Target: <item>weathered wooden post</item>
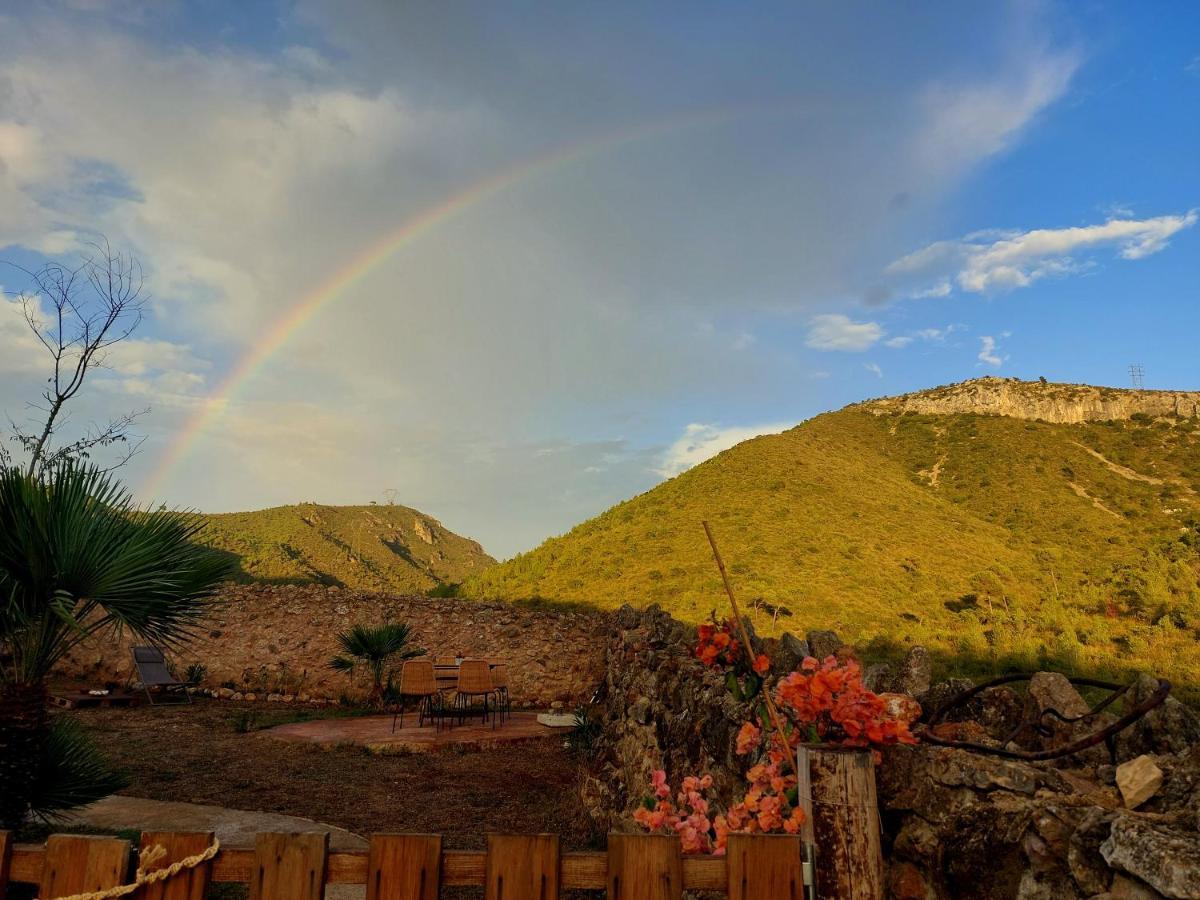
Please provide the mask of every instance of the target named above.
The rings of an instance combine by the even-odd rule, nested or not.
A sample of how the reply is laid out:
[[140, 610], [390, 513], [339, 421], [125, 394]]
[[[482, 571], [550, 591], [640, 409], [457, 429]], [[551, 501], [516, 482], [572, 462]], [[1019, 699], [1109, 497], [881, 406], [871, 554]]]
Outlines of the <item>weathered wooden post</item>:
[[880, 821], [877, 800], [874, 760], [871, 750], [801, 745], [797, 756], [798, 794], [807, 818], [801, 836], [814, 868], [814, 882], [818, 900], [882, 900], [885, 894]]

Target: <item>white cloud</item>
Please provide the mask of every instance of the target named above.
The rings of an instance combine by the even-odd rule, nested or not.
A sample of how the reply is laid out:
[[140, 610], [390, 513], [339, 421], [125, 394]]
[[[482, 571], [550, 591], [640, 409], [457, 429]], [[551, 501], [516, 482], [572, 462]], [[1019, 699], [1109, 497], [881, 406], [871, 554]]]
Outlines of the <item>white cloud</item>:
[[965, 329], [964, 325], [954, 323], [941, 328], [930, 328], [920, 329], [905, 335], [897, 336], [884, 341], [885, 346], [896, 349], [904, 348], [918, 340], [929, 343], [943, 343], [951, 334]]
[[974, 84], [932, 83], [918, 100], [927, 122], [917, 136], [912, 149], [916, 159], [933, 170], [951, 173], [968, 164], [1006, 149], [1037, 115], [1064, 95], [1081, 61], [1077, 53], [1068, 51], [1057, 53], [1036, 52], [1002, 78]]
[[809, 331], [805, 342], [808, 347], [819, 350], [860, 352], [869, 349], [883, 337], [885, 333], [882, 327], [876, 322], [856, 322], [842, 314], [824, 314], [813, 317], [809, 322]]
[[877, 364], [872, 362], [870, 363], [864, 363], [864, 368], [879, 378], [883, 378], [884, 374], [882, 368]]
[[893, 262], [886, 268], [889, 275], [907, 278], [937, 277], [939, 287], [950, 276], [961, 290], [974, 293], [995, 293], [1025, 287], [1042, 278], [1077, 273], [1095, 264], [1088, 254], [1104, 247], [1112, 247], [1121, 259], [1135, 260], [1160, 252], [1168, 246], [1171, 237], [1197, 223], [1200, 213], [1194, 209], [1184, 213], [1139, 220], [1114, 218], [1097, 225], [1003, 233], [979, 232], [955, 241], [936, 242]]
[[999, 353], [997, 339], [992, 336], [981, 336], [980, 340], [981, 344], [977, 358], [981, 363], [999, 368], [1009, 357], [1003, 356]]
[[792, 427], [795, 423], [772, 423], [754, 426], [721, 427], [709, 424], [694, 423], [686, 426], [683, 435], [667, 448], [661, 457], [655, 471], [666, 478], [675, 476], [741, 442], [761, 435], [778, 433]]

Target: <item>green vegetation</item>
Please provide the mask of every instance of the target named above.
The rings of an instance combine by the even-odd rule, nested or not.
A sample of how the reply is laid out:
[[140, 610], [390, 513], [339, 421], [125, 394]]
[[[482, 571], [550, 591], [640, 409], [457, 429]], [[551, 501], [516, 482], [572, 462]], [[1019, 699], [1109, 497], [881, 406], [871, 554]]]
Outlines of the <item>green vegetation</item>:
[[450, 532], [435, 520], [411, 508], [397, 505], [333, 506], [302, 504], [249, 512], [208, 515], [205, 539], [234, 558], [239, 566], [238, 580], [283, 583], [320, 583], [364, 590], [402, 593], [453, 592], [451, 586], [495, 563], [476, 542]]
[[1200, 686], [1200, 658], [1195, 637], [1200, 626], [1200, 497], [1200, 424], [1190, 419], [1151, 419], [1068, 425], [984, 415], [872, 414], [859, 406], [815, 418], [783, 434], [751, 440], [503, 564], [466, 579], [461, 596], [581, 603], [607, 608], [658, 603], [685, 621], [700, 622], [725, 602], [700, 522], [711, 521], [737, 587], [763, 633], [831, 627], [872, 656], [887, 657], [918, 641], [927, 645], [946, 671], [970, 673], [1051, 665], [1067, 670], [1117, 676], [1134, 669], [1154, 670], [1191, 692]]
[[96, 800], [120, 786], [84, 736], [65, 716], [48, 723], [45, 707], [45, 680], [56, 663], [89, 636], [127, 629], [139, 640], [163, 646], [178, 645], [188, 636], [216, 585], [228, 574], [227, 559], [194, 541], [203, 524], [197, 517], [169, 511], [143, 512], [136, 509], [127, 493], [107, 473], [66, 462], [32, 476], [10, 468], [0, 468], [0, 828], [16, 829], [29, 812], [45, 816]]
[[359, 667], [365, 667], [372, 682], [367, 705], [379, 705], [385, 693], [385, 676], [387, 681], [387, 688], [392, 688], [393, 672], [389, 665], [392, 660], [407, 660], [426, 654], [425, 648], [409, 646], [410, 628], [407, 623], [385, 623], [378, 626], [356, 625], [336, 637], [343, 653], [331, 658], [330, 667], [337, 671], [344, 672], [352, 676]]

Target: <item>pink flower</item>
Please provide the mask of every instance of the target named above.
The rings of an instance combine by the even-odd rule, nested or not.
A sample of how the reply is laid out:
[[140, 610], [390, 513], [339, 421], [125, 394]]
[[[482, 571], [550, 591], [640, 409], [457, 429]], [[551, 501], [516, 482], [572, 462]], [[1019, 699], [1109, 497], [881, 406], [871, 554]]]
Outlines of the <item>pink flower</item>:
[[653, 772], [651, 777], [652, 785], [656, 797], [663, 799], [670, 796], [670, 789], [667, 783], [667, 779], [665, 771], [660, 769]]
[[751, 722], [747, 721], [742, 726], [737, 736], [736, 741], [735, 750], [738, 755], [744, 755], [755, 749], [760, 745], [762, 737], [761, 729], [757, 727]]

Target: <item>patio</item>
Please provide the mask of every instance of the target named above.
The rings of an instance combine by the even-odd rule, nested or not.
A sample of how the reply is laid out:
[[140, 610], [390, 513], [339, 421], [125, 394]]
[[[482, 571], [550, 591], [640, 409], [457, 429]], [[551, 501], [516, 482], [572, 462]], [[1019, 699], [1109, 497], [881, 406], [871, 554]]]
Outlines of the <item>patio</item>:
[[415, 712], [408, 715], [404, 726], [392, 731], [393, 718], [391, 714], [374, 716], [323, 719], [285, 724], [264, 730], [259, 733], [267, 738], [325, 746], [359, 745], [374, 753], [428, 753], [449, 750], [482, 750], [509, 746], [564, 735], [570, 728], [545, 726], [538, 721], [538, 713], [531, 711], [513, 711], [498, 728], [488, 722], [472, 721], [452, 727], [418, 726]]

